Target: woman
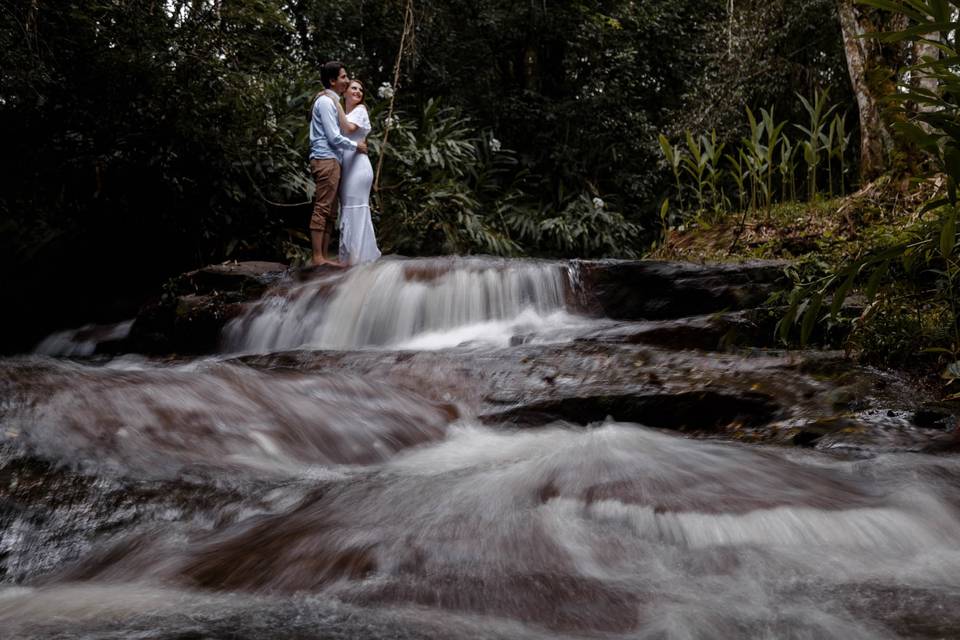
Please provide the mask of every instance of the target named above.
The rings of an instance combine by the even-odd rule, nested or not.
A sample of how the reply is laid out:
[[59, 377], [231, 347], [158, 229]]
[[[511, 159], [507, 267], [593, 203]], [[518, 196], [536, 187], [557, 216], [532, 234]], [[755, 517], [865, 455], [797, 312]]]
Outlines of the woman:
[[[342, 264], [349, 265], [360, 264], [373, 261], [380, 257], [381, 253], [377, 246], [369, 205], [369, 198], [374, 176], [372, 165], [367, 154], [345, 149], [343, 156], [340, 190], [340, 236], [339, 259]], [[369, 115], [364, 104], [364, 87], [359, 81], [352, 80], [345, 94], [345, 112], [340, 112], [341, 128], [346, 135], [355, 142], [364, 141], [371, 130]]]

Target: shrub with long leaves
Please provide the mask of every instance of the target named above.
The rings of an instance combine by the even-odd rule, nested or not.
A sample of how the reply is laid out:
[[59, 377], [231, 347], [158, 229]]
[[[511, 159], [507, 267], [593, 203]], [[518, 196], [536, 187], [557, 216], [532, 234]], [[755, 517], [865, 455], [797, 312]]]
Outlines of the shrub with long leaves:
[[[855, 327], [867, 333], [869, 325], [880, 317], [909, 316], [911, 310], [916, 314], [914, 342], [917, 349], [946, 356], [948, 360], [943, 376], [951, 382], [960, 378], [960, 310], [957, 297], [960, 269], [956, 238], [958, 213], [957, 188], [960, 178], [960, 110], [955, 98], [960, 94], [960, 72], [957, 67], [960, 54], [955, 41], [944, 36], [956, 32], [960, 25], [957, 15], [960, 3], [936, 0], [895, 2], [880, 0], [859, 0], [863, 4], [904, 14], [909, 20], [909, 25], [900, 31], [871, 35], [886, 42], [919, 41], [934, 45], [940, 56], [921, 59], [909, 70], [914, 74], [923, 74], [936, 80], [937, 90], [918, 88], [905, 82], [889, 99], [893, 109], [897, 111], [899, 133], [930, 153], [938, 170], [946, 176], [946, 190], [924, 205], [919, 214], [936, 213], [935, 219], [920, 223], [906, 240], [879, 247], [865, 255], [852, 257], [820, 278], [799, 283], [791, 294], [787, 312], [779, 327], [780, 337], [787, 339], [798, 324], [800, 344], [808, 341], [817, 323], [834, 319], [848, 293], [858, 286], [864, 292], [868, 306], [854, 322]], [[937, 318], [937, 329], [923, 335], [924, 316]], [[847, 141], [838, 123], [836, 146], [845, 146]], [[830, 298], [829, 312], [824, 311], [823, 304]]]
[[[817, 176], [826, 160], [828, 195], [834, 196], [834, 159], [840, 166], [840, 193], [845, 192], [846, 155], [851, 136], [846, 130], [843, 116], [835, 112], [838, 105], [829, 105], [829, 92], [817, 90], [812, 101], [800, 96], [801, 103], [809, 118], [809, 123], [792, 125], [807, 136], [803, 140], [792, 142], [786, 132], [788, 121], [776, 121], [773, 107], [760, 109], [760, 118], [748, 107], [745, 111], [749, 134], [741, 139], [736, 150], [723, 154], [726, 145], [712, 130], [709, 136], [686, 131], [683, 145], [673, 146], [663, 133], [657, 136], [667, 165], [673, 172], [676, 202], [683, 209], [683, 192], [693, 192], [696, 197], [698, 214], [704, 212], [708, 194], [714, 213], [736, 201], [742, 214], [763, 209], [769, 214], [778, 194], [775, 180], [779, 180], [779, 197], [782, 201], [797, 200], [796, 178], [798, 170], [798, 159], [802, 155], [806, 168], [808, 200], [817, 197]], [[724, 193], [724, 189], [735, 188], [736, 196], [729, 197]], [[686, 186], [680, 179], [687, 177]]]
[[[373, 158], [384, 152], [388, 153], [376, 203], [381, 209], [380, 236], [386, 250], [403, 254], [480, 253], [507, 255], [519, 253], [520, 248], [500, 222], [503, 208], [518, 196], [509, 190], [502, 193], [490, 188], [490, 182], [496, 182], [510, 156], [508, 151], [491, 152], [489, 141], [477, 133], [469, 120], [432, 99], [415, 120], [402, 113], [395, 113], [388, 149], [384, 149], [380, 138], [373, 134], [369, 141]], [[375, 108], [372, 114], [375, 121], [381, 113]]]
[[825, 147], [825, 131], [829, 117], [835, 109], [836, 105], [828, 106], [829, 91], [817, 89], [815, 93], [813, 102], [808, 101], [804, 96], [797, 94], [808, 116], [809, 120], [806, 126], [798, 124], [793, 125], [805, 134], [807, 139], [801, 142], [805, 160], [808, 168], [808, 200], [814, 200], [817, 195], [817, 168], [820, 164], [821, 154]]

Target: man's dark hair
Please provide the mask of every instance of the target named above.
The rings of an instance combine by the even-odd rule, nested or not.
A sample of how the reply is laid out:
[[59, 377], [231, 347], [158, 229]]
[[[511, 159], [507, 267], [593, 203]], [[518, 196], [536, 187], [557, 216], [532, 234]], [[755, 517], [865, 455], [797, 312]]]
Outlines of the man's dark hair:
[[328, 89], [332, 87], [332, 83], [338, 78], [340, 71], [345, 66], [339, 61], [328, 61], [321, 68], [321, 81], [324, 87]]

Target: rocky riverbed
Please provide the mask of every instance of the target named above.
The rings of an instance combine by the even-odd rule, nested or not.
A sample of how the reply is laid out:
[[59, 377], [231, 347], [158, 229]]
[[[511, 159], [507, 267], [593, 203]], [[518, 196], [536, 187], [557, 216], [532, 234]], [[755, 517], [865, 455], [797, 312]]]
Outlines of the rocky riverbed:
[[270, 263], [221, 265], [181, 276], [128, 324], [58, 333], [32, 354], [0, 360], [0, 625], [19, 637], [349, 637], [717, 637], [945, 637], [960, 628], [952, 603], [960, 594], [960, 557], [952, 542], [960, 532], [959, 411], [901, 373], [858, 366], [837, 352], [780, 350], [772, 338], [776, 316], [762, 306], [782, 282], [783, 263], [708, 266], [651, 262], [556, 262], [440, 259], [388, 260], [363, 268], [292, 271]]

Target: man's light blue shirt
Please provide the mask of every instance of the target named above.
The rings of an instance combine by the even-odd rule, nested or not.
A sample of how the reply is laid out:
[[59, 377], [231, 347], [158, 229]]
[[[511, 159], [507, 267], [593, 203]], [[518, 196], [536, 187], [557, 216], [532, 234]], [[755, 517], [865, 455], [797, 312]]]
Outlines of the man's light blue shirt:
[[310, 130], [310, 159], [328, 159], [332, 158], [342, 163], [342, 149], [357, 149], [357, 144], [341, 133], [337, 107], [327, 90], [315, 100], [312, 111]]

